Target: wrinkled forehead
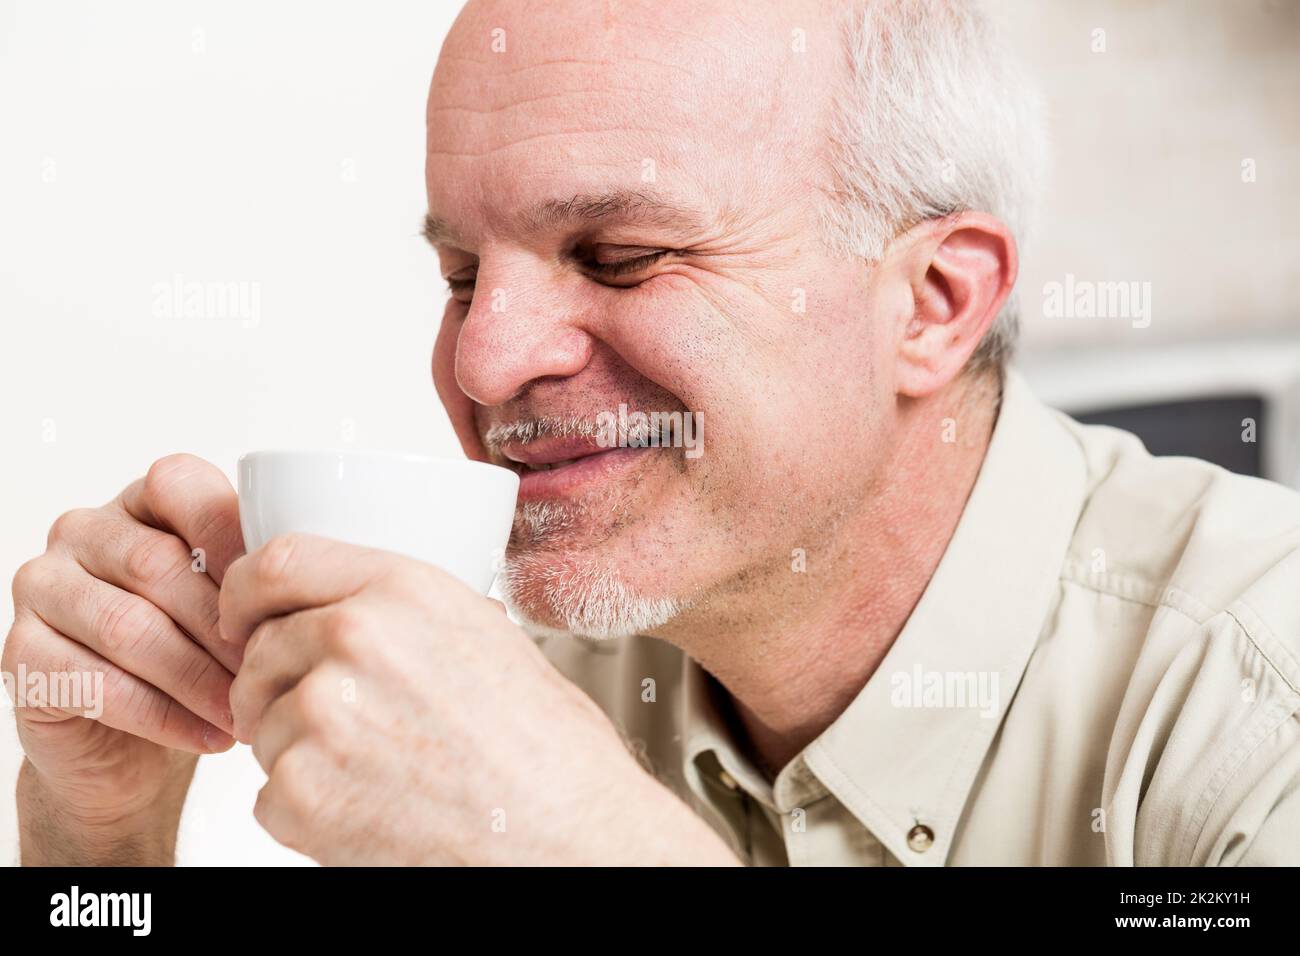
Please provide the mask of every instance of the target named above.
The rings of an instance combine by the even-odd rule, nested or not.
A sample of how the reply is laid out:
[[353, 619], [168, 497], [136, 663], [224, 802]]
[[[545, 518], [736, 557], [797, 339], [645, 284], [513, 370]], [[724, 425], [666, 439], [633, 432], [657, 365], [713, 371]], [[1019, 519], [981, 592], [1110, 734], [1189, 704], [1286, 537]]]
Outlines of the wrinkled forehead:
[[796, 163], [812, 149], [830, 97], [828, 76], [835, 46], [835, 25], [826, 16], [812, 16], [798, 4], [583, 2], [529, 3], [512, 1], [469, 3], [449, 34], [435, 70], [428, 101], [428, 149], [426, 173], [431, 211], [466, 229], [506, 228], [505, 211], [542, 197], [651, 185], [659, 195], [693, 201], [706, 196], [719, 208], [753, 201], [759, 183], [782, 186], [776, 166]]

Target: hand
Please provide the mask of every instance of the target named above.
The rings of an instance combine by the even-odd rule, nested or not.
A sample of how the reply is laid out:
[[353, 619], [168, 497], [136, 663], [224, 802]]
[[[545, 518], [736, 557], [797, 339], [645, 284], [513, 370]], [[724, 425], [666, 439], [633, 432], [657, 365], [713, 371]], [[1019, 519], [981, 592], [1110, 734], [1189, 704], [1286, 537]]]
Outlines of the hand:
[[231, 565], [220, 591], [220, 621], [227, 640], [247, 647], [231, 696], [237, 738], [249, 743], [269, 778], [256, 801], [255, 818], [280, 842], [327, 864], [516, 864], [732, 862], [736, 859], [700, 819], [639, 767], [602, 711], [545, 659], [531, 639], [490, 602], [450, 576], [416, 560], [309, 536], [291, 535], [275, 539]]
[[[21, 566], [13, 582], [15, 618], [4, 647], [2, 669], [10, 675], [68, 675], [87, 693], [48, 700], [32, 699], [16, 709], [18, 736], [27, 757], [20, 775], [19, 798], [24, 863], [52, 855], [65, 862], [85, 862], [84, 853], [112, 862], [171, 862], [147, 853], [171, 846], [197, 755], [228, 749], [233, 743], [228, 693], [241, 652], [221, 639], [217, 625], [218, 587], [227, 565], [243, 551], [235, 493], [219, 469], [190, 455], [162, 458], [107, 506], [66, 512], [51, 528], [45, 553]], [[113, 843], [125, 841], [150, 859], [115, 860]], [[42, 839], [56, 833], [57, 848]]]

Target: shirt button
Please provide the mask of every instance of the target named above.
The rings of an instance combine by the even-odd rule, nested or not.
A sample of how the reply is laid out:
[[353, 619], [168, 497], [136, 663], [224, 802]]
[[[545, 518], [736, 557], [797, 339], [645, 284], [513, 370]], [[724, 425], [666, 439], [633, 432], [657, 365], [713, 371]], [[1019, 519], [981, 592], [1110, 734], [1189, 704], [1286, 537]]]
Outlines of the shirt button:
[[719, 780], [728, 790], [735, 791], [739, 789], [739, 783], [725, 770], [721, 770], [719, 774]]
[[924, 853], [934, 844], [934, 832], [927, 826], [918, 824], [909, 831], [907, 837], [907, 845], [913, 852]]

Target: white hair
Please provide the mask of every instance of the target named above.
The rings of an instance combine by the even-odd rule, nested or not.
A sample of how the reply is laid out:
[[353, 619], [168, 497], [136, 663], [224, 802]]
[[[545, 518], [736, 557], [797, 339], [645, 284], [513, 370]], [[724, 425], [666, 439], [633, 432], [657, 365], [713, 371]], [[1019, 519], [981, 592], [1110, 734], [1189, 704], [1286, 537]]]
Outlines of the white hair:
[[[985, 211], [1004, 221], [1022, 245], [1027, 237], [1031, 205], [1039, 189], [1046, 154], [1040, 99], [1003, 48], [998, 33], [977, 0], [855, 0], [847, 8], [843, 30], [850, 79], [835, 100], [831, 124], [833, 192], [822, 213], [832, 248], [839, 255], [877, 261], [892, 238], [918, 223], [968, 210]], [[971, 369], [1002, 365], [1012, 352], [1020, 323], [1014, 292], [971, 358]]]
[[[532, 554], [525, 548], [521, 554], [509, 554], [501, 577], [502, 597], [527, 631], [535, 635], [566, 634], [600, 640], [646, 633], [665, 625], [687, 606], [682, 600], [640, 596], [623, 582], [614, 568], [584, 564], [577, 568], [550, 556]], [[484, 433], [484, 444], [497, 454], [506, 442], [526, 443], [546, 437], [595, 437], [600, 431], [593, 421], [576, 417], [551, 416], [495, 423]], [[516, 527], [529, 541], [538, 542], [566, 536], [579, 514], [579, 508], [566, 502], [526, 501], [517, 508]], [[559, 623], [558, 628], [543, 624], [532, 617], [531, 608], [540, 605]], [[621, 442], [648, 437], [644, 429], [620, 426]]]
[[[650, 598], [637, 594], [621, 581], [615, 570], [609, 567], [584, 565], [577, 569], [530, 556], [509, 561], [503, 575], [502, 586], [504, 601], [520, 619], [525, 630], [534, 635], [572, 635], [594, 640], [606, 640], [653, 632], [680, 614], [686, 605], [681, 601], [664, 598]], [[554, 627], [537, 622], [529, 612], [538, 597], [560, 626]]]

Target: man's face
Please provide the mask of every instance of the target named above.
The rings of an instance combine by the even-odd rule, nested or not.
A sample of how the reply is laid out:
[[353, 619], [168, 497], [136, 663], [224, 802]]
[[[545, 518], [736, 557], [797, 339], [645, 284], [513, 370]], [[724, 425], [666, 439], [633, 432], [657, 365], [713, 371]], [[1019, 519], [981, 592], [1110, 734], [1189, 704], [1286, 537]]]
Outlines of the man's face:
[[[602, 635], [651, 631], [745, 613], [749, 595], [794, 587], [791, 560], [832, 549], [835, 531], [866, 502], [888, 419], [887, 325], [871, 321], [867, 268], [827, 254], [818, 217], [826, 200], [825, 122], [839, 64], [837, 26], [821, 2], [747, 4], [742, 24], [729, 4], [663, 2], [575, 3], [474, 2], [462, 13], [444, 47], [429, 96], [427, 180], [431, 235], [452, 288], [433, 356], [434, 381], [467, 454], [521, 472], [520, 503], [509, 553], [508, 598], [532, 625]], [[695, 447], [608, 447], [597, 426], [617, 419], [622, 405], [631, 413], [691, 413]]]

